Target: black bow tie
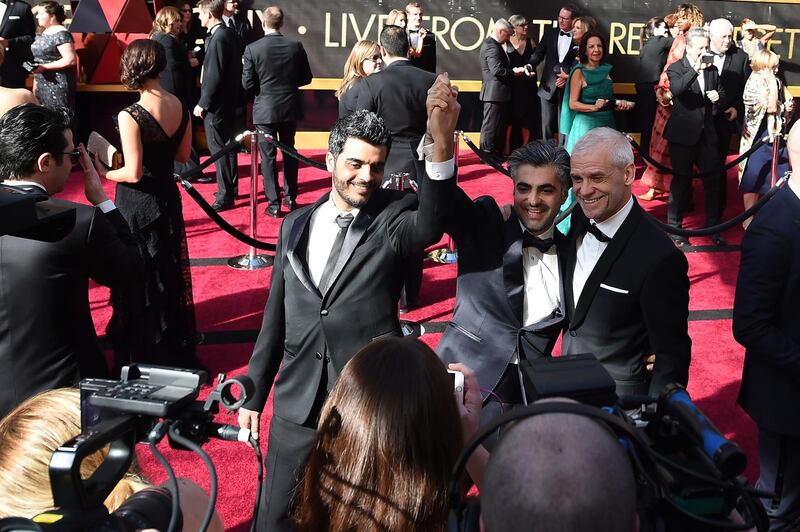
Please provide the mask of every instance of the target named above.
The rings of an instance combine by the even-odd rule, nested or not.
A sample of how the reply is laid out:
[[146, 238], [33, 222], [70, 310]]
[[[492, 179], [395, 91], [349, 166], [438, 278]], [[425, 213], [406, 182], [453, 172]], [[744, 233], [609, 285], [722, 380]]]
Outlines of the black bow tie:
[[409, 28], [408, 33], [419, 33], [420, 30], [418, 29], [410, 29]]
[[537, 237], [533, 235], [526, 230], [523, 234], [523, 243], [522, 245], [523, 249], [529, 247], [533, 247], [537, 248], [540, 252], [544, 253], [548, 251], [554, 244], [553, 238], [542, 239]]
[[559, 30], [559, 36], [563, 36], [570, 37], [572, 36], [570, 32], [564, 32], [563, 30]]
[[608, 236], [599, 229], [596, 224], [589, 222], [587, 225], [587, 232], [592, 234], [599, 242], [607, 243], [611, 241], [611, 237]]

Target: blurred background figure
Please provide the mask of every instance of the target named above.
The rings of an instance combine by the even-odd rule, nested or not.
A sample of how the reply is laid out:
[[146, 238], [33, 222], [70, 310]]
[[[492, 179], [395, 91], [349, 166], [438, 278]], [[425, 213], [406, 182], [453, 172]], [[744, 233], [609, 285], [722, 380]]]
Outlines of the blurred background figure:
[[[529, 142], [533, 138], [540, 138], [540, 103], [535, 96], [537, 85], [535, 70], [530, 69], [527, 75], [513, 77], [512, 88], [509, 128], [508, 126], [505, 153], [511, 153], [518, 147]], [[508, 20], [513, 27], [513, 31], [506, 48], [512, 68], [523, 67], [528, 63], [536, 46], [536, 42], [528, 35], [529, 23], [523, 15], [512, 15]]]
[[[335, 94], [339, 101], [339, 118], [343, 117], [357, 109], [358, 85], [363, 78], [381, 70], [383, 66], [380, 48], [377, 42], [367, 40], [357, 41], [353, 47], [345, 63], [342, 80], [340, 85]], [[406, 13], [399, 11], [404, 15]]]
[[72, 36], [63, 24], [66, 18], [63, 6], [51, 0], [36, 5], [36, 20], [43, 29], [30, 46], [34, 61], [37, 65], [34, 71], [34, 80], [33, 91], [40, 103], [48, 108], [67, 107], [74, 110], [77, 77], [75, 48]]
[[[38, 104], [38, 101], [31, 91], [24, 88], [8, 88], [4, 86], [0, 86], [0, 116], [13, 107], [26, 103]], [[0, 46], [0, 66], [2, 66], [5, 56], [5, 49]]]
[[397, 9], [392, 9], [389, 13], [385, 21], [385, 25], [395, 25], [406, 29], [407, 23], [407, 15], [405, 11]]
[[422, 26], [423, 12], [423, 8], [419, 2], [410, 2], [406, 7], [407, 22], [406, 27], [410, 41], [409, 58], [414, 66], [428, 71], [432, 73], [436, 73], [436, 39], [434, 34]]
[[597, 31], [597, 23], [595, 18], [590, 16], [578, 16], [573, 21], [572, 28], [573, 46], [577, 51], [577, 47], [585, 34], [588, 32], [593, 32]]
[[[756, 152], [739, 164], [740, 190], [743, 194], [744, 209], [752, 207], [771, 187], [772, 175], [773, 142], [774, 134], [782, 131], [784, 120], [789, 118], [793, 110], [794, 101], [777, 75], [780, 56], [771, 51], [763, 49], [754, 52], [751, 58], [752, 73], [746, 83], [743, 95], [745, 109], [744, 122], [739, 152], [744, 153], [749, 150], [754, 142], [764, 136], [769, 134], [769, 142], [764, 143]], [[785, 145], [780, 148], [777, 179], [781, 177], [789, 168], [788, 152]], [[746, 230], [753, 217], [744, 220], [743, 225]]]
[[30, 46], [34, 39], [36, 31], [36, 25], [30, 4], [22, 0], [4, 2], [2, 18], [0, 24], [0, 47], [5, 53], [5, 61], [0, 68], [0, 83], [3, 87], [12, 88], [24, 88], [28, 72], [22, 65], [26, 61], [30, 60], [31, 56]]
[[758, 24], [748, 18], [744, 18], [741, 23], [741, 38], [737, 44], [749, 55], [752, 61], [755, 52], [765, 49], [769, 41], [776, 31], [776, 26], [771, 24]]
[[656, 87], [667, 60], [667, 56], [674, 40], [669, 34], [665, 20], [660, 17], [652, 17], [642, 29], [640, 37], [642, 45], [639, 54], [639, 65], [635, 79], [635, 87], [638, 98], [637, 103], [637, 119], [641, 132], [640, 144], [642, 153], [649, 154], [651, 133], [657, 110]]

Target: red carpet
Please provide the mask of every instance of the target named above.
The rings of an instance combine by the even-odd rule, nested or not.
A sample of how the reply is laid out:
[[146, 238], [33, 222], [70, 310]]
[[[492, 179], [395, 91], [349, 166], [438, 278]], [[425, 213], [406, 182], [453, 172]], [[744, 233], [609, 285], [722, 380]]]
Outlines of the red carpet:
[[[751, 458], [747, 472], [752, 479], [757, 472], [754, 425], [735, 404], [744, 350], [732, 339], [730, 318], [739, 259], [738, 246], [742, 231], [737, 227], [725, 234], [731, 246], [720, 249], [713, 248], [707, 238], [692, 238], [693, 247], [688, 254], [691, 284], [690, 323], [693, 351], [689, 391], [702, 410], [729, 436], [734, 438]], [[252, 272], [234, 270], [225, 265], [225, 258], [245, 253], [248, 248], [218, 229], [184, 192], [184, 208], [192, 267], [194, 295], [199, 330], [205, 335], [205, 343], [199, 349], [200, 358], [214, 372], [240, 373], [245, 371], [268, 292], [270, 269]], [[243, 444], [213, 441], [205, 447], [214, 460], [219, 478], [219, 495], [217, 508], [229, 530], [248, 530], [256, 483], [255, 455]], [[403, 318], [424, 323], [430, 332], [421, 338], [434, 348], [454, 307], [456, 265], [440, 265], [427, 261], [424, 273], [423, 306]], [[490, 193], [501, 203], [510, 203], [511, 191], [508, 179], [480, 163], [471, 152], [461, 152], [460, 185], [471, 197]], [[192, 453], [171, 450], [164, 444], [164, 451], [178, 474], [192, 479], [208, 490], [208, 478], [202, 463]], [[331, 185], [329, 175], [321, 170], [301, 168], [299, 205], [310, 204]], [[98, 332], [103, 333], [110, 314], [107, 289], [92, 287], [91, 304]], [[224, 217], [245, 232], [249, 217], [247, 197], [239, 196], [235, 209], [223, 213]], [[154, 482], [164, 481], [165, 474], [146, 449], [141, 447], [138, 454], [142, 468]], [[263, 215], [263, 194], [258, 219], [260, 239], [274, 242], [280, 222]], [[732, 173], [729, 178], [728, 218], [741, 211], [741, 199]], [[695, 182], [696, 212], [685, 221], [688, 228], [702, 227], [702, 188]], [[83, 201], [81, 179], [74, 174], [62, 197]], [[663, 220], [665, 216], [665, 201], [653, 201], [642, 205]], [[196, 185], [210, 203], [217, 185]], [[249, 157], [241, 156], [240, 176], [249, 175]], [[271, 406], [269, 402], [261, 427], [262, 434], [267, 435]], [[236, 423], [232, 415], [220, 414], [221, 422]], [[249, 179], [245, 177], [240, 186], [241, 191], [249, 189]], [[320, 151], [305, 154], [322, 160]], [[637, 181], [633, 191], [642, 193]]]

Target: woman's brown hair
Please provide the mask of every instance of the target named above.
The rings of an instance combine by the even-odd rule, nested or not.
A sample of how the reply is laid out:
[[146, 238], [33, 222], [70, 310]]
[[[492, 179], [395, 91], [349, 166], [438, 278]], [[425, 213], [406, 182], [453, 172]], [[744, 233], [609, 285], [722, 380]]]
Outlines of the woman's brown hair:
[[444, 530], [447, 517], [447, 483], [463, 442], [462, 431], [451, 380], [443, 364], [429, 347], [413, 338], [390, 338], [371, 343], [354, 356], [344, 367], [322, 409], [316, 435], [316, 444], [308, 462], [296, 515], [299, 531], [373, 531]]
[[607, 61], [607, 45], [605, 40], [599, 32], [595, 31], [588, 31], [582, 38], [579, 45], [577, 56], [580, 63], [584, 65], [588, 63], [588, 54], [587, 49], [590, 38], [595, 37], [599, 39], [601, 43], [603, 55], [601, 61]]
[[173, 22], [182, 22], [182, 16], [181, 12], [178, 8], [171, 6], [165, 6], [159, 10], [156, 14], [150, 34], [151, 36], [155, 33], [160, 32], [170, 34]]
[[157, 79], [166, 66], [166, 55], [164, 47], [158, 42], [148, 39], [139, 39], [130, 43], [123, 53], [121, 61], [121, 83], [130, 90], [140, 90], [147, 79]]

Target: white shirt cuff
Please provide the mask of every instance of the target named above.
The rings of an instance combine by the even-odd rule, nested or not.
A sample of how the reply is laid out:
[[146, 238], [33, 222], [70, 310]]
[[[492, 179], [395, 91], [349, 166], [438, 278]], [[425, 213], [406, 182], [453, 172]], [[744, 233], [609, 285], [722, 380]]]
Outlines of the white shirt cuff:
[[96, 205], [96, 207], [101, 209], [101, 210], [104, 214], [116, 209], [116, 207], [113, 201], [109, 199], [109, 200], [104, 201]]
[[426, 134], [421, 141], [417, 149], [417, 153], [420, 160], [425, 160], [426, 173], [431, 180], [444, 180], [452, 178], [455, 174], [455, 163], [453, 158], [442, 162], [431, 162], [434, 144], [432, 139]]

